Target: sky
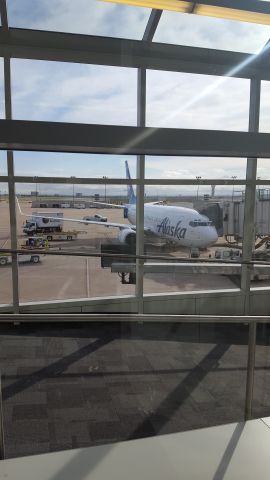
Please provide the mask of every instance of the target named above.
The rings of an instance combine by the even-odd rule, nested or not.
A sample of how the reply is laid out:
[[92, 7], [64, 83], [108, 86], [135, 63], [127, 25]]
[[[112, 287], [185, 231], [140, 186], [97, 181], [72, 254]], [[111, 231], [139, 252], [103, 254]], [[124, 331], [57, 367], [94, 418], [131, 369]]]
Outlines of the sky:
[[[18, 119], [122, 125], [136, 125], [136, 69], [13, 59], [11, 65], [13, 105], [13, 118]], [[166, 72], [147, 71], [147, 126], [183, 128], [195, 128], [248, 131], [249, 84], [247, 80]], [[9, 26], [137, 39], [142, 37], [151, 9], [117, 5], [94, 0], [8, 0]], [[263, 47], [270, 37], [270, 29], [266, 26], [228, 21], [164, 11], [153, 41], [255, 53]], [[14, 152], [16, 175], [98, 177], [107, 176], [111, 178], [125, 177], [124, 163], [126, 156], [22, 152]], [[146, 157], [146, 175], [150, 178], [194, 178], [199, 175], [205, 178], [245, 178], [246, 159], [158, 157]], [[260, 130], [268, 132], [270, 128], [270, 118], [269, 114], [270, 90], [268, 82], [263, 82]], [[258, 177], [269, 178], [268, 160], [259, 160]], [[4, 117], [3, 92], [3, 63], [0, 67], [0, 117]], [[6, 171], [5, 154], [0, 152], [0, 170], [4, 175]], [[136, 175], [136, 157], [128, 157], [132, 175]], [[181, 187], [185, 194], [191, 187]], [[161, 195], [166, 189], [158, 186]]]

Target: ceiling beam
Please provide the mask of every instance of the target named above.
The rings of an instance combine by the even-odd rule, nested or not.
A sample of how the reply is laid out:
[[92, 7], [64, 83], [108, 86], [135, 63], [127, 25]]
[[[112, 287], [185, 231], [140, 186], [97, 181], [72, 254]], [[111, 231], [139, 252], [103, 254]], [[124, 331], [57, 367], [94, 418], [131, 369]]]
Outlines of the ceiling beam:
[[242, 53], [191, 47], [113, 38], [51, 32], [37, 31], [11, 28], [7, 31], [0, 27], [0, 56], [9, 56], [13, 58], [30, 59], [104, 65], [123, 67], [140, 68], [168, 71], [248, 78], [258, 78], [264, 80], [270, 80], [270, 64], [267, 46], [264, 53], [258, 56]]
[[[211, 6], [215, 7], [226, 8], [234, 10], [239, 10], [248, 11], [256, 13], [270, 14], [270, 6], [269, 2], [265, 1], [257, 0], [198, 0], [196, 3], [203, 5]], [[194, 0], [187, 0], [192, 2]]]
[[1, 25], [4, 30], [8, 29], [8, 18], [7, 11], [6, 0], [0, 0], [0, 7]]
[[143, 37], [143, 41], [147, 41], [150, 42], [152, 41], [156, 31], [159, 22], [162, 14], [162, 10], [160, 10], [152, 9]]
[[0, 120], [0, 149], [8, 150], [51, 151], [134, 155], [168, 155], [197, 156], [270, 158], [270, 133], [237, 132], [208, 130], [177, 129], [122, 126], [45, 122], [14, 120]]

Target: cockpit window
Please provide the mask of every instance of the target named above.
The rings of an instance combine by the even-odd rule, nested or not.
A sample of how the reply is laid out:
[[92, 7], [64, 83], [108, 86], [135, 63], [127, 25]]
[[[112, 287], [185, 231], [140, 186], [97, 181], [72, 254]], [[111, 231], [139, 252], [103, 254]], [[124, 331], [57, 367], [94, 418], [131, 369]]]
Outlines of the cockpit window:
[[196, 220], [192, 220], [194, 221], [190, 221], [189, 224], [191, 227], [204, 226], [211, 226], [214, 224], [210, 221], [206, 221]]

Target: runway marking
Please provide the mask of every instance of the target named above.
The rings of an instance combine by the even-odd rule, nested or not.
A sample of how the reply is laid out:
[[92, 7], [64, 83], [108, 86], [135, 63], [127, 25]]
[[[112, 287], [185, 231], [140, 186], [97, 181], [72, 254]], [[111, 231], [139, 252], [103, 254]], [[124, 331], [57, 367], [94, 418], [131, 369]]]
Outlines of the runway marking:
[[66, 291], [71, 284], [72, 282], [72, 278], [68, 278], [60, 290], [58, 294], [58, 296], [62, 297], [62, 295], [66, 293]]
[[9, 236], [3, 243], [0, 248], [4, 248], [4, 247], [8, 241], [9, 240]]

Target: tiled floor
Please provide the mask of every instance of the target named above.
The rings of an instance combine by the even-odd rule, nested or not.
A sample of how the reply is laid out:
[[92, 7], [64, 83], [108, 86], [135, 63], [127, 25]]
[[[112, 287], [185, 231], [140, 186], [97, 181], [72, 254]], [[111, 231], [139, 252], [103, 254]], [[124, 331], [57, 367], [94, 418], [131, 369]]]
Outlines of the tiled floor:
[[[60, 324], [56, 325], [42, 325], [0, 326], [0, 353], [6, 451], [6, 456], [10, 457], [92, 445], [219, 424], [243, 419], [247, 356], [247, 341], [248, 333], [246, 325], [223, 325], [129, 324], [77, 325]], [[270, 412], [268, 396], [261, 395], [268, 370], [264, 360], [269, 347], [258, 347], [259, 362], [258, 377], [261, 381], [255, 402], [257, 414]]]

